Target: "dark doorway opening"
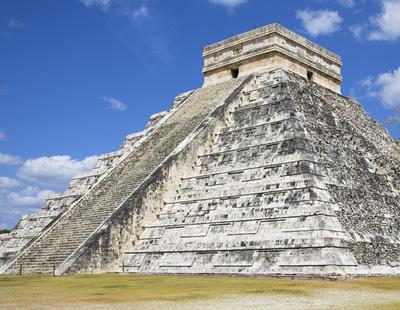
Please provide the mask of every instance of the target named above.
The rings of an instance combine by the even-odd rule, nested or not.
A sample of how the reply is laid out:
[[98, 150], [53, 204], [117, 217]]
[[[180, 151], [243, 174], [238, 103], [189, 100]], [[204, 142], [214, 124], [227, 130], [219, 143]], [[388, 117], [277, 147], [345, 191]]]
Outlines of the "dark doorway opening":
[[235, 69], [231, 69], [231, 74], [233, 79], [234, 77], [234, 79], [238, 77], [239, 73], [239, 68], [233, 68]]
[[307, 71], [307, 78], [309, 81], [313, 80], [313, 72], [309, 71]]

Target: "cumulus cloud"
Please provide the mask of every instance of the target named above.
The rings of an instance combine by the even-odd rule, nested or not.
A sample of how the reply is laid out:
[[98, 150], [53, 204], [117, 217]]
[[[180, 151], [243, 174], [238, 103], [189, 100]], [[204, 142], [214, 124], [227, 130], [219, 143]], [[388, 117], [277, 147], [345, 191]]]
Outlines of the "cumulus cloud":
[[350, 32], [358, 39], [361, 39], [362, 37], [363, 31], [364, 33], [365, 27], [363, 25], [359, 24], [354, 24], [356, 25], [351, 25], [349, 28]]
[[13, 178], [5, 177], [0, 177], [0, 189], [7, 189], [17, 187], [21, 185], [22, 183], [19, 181]]
[[316, 37], [320, 35], [326, 35], [331, 34], [335, 32], [340, 29], [340, 25], [343, 20], [337, 11], [321, 10], [316, 11], [308, 10], [299, 10], [296, 12], [296, 16], [302, 23], [302, 25], [305, 29], [311, 36]]
[[0, 128], [0, 142], [3, 141], [4, 141], [8, 138], [7, 137], [6, 133], [2, 130]]
[[382, 73], [375, 77], [369, 77], [362, 81], [361, 83], [367, 90], [370, 97], [380, 98], [380, 100], [386, 107], [400, 109], [400, 67], [394, 70]]
[[4, 153], [0, 153], [0, 165], [9, 165], [7, 166], [17, 165], [21, 164], [22, 161], [20, 157]]
[[23, 214], [34, 212], [42, 206], [46, 198], [53, 194], [57, 191], [64, 190], [72, 177], [80, 173], [90, 171], [95, 165], [97, 160], [96, 156], [87, 157], [81, 160], [72, 159], [71, 157], [66, 155], [62, 156], [41, 157], [27, 160], [23, 162], [19, 157], [0, 153], [0, 160], [7, 164], [16, 164], [21, 165], [17, 171], [15, 178], [4, 176], [0, 177], [0, 218], [2, 222], [2, 227], [12, 227]]
[[22, 187], [23, 184], [17, 180], [13, 180], [9, 178], [4, 182], [5, 178], [0, 178], [0, 182], [6, 183], [2, 189], [0, 186], [0, 220], [1, 218], [0, 228], [10, 228], [14, 226], [23, 214], [32, 213], [42, 206], [46, 198], [55, 193], [52, 190], [42, 189], [32, 186], [26, 186]]
[[90, 171], [95, 165], [97, 160], [96, 156], [87, 157], [82, 160], [76, 160], [67, 155], [57, 155], [59, 156], [42, 157], [26, 160], [17, 172], [17, 176], [21, 179], [36, 184], [45, 185], [53, 188], [66, 186], [72, 177], [80, 173]]
[[135, 21], [140, 21], [151, 18], [150, 17], [149, 10], [147, 6], [144, 5], [135, 10], [131, 13], [131, 19]]
[[40, 190], [38, 187], [29, 186], [18, 192], [12, 192], [7, 195], [7, 199], [10, 204], [14, 206], [39, 206], [43, 204], [46, 198], [55, 193], [54, 191], [50, 190]]
[[368, 38], [371, 40], [385, 40], [392, 41], [398, 39], [400, 36], [400, 1], [396, 0], [385, 0], [381, 2], [381, 12], [376, 16], [371, 18], [371, 22], [375, 29], [370, 32]]
[[119, 100], [113, 97], [102, 97], [102, 100], [107, 101], [105, 102], [109, 103], [109, 107], [114, 110], [123, 112], [127, 110], [127, 105], [122, 102]]
[[149, 9], [147, 5], [143, 5], [133, 10], [131, 5], [126, 1], [116, 0], [78, 0], [82, 3], [87, 7], [97, 7], [106, 12], [113, 4], [113, 6], [119, 14], [126, 16], [132, 20], [138, 22], [148, 19], [150, 19], [150, 14]]
[[241, 5], [247, 2], [249, 0], [208, 0], [210, 3], [218, 5], [222, 5], [227, 7], [229, 8], [233, 8], [237, 6]]
[[12, 18], [8, 21], [7, 26], [7, 30], [0, 33], [0, 36], [8, 39], [12, 38], [16, 33], [23, 28], [23, 23], [20, 21], [14, 18]]
[[14, 18], [13, 18], [9, 20], [8, 25], [9, 28], [20, 29], [24, 28], [23, 27], [23, 23], [20, 21]]
[[350, 8], [354, 7], [356, 5], [356, 1], [354, 0], [338, 0], [338, 1], [341, 5], [345, 7]]
[[78, 0], [87, 7], [98, 7], [103, 10], [107, 10], [110, 6], [112, 4], [112, 0]]
[[12, 229], [23, 214], [29, 213], [34, 211], [34, 208], [30, 207], [16, 207], [12, 208], [5, 202], [1, 200], [2, 198], [1, 193], [0, 191], [0, 229]]

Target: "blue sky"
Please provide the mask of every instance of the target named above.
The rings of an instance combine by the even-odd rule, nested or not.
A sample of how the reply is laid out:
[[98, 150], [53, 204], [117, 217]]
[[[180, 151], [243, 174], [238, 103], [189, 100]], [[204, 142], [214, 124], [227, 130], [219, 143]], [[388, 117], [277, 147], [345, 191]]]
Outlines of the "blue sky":
[[[47, 194], [63, 191], [72, 175], [92, 168], [96, 155], [117, 149], [127, 134], [142, 130], [150, 115], [168, 108], [176, 94], [202, 86], [202, 47], [239, 33], [274, 22], [278, 22], [342, 56], [343, 64], [343, 94], [356, 97], [371, 116], [382, 122], [391, 116], [400, 105], [400, 0], [315, 0], [303, 1], [281, 0], [114, 0], [1, 0], [0, 8], [0, 228], [11, 228], [22, 214], [39, 209]], [[391, 134], [399, 138], [400, 129], [389, 125]]]

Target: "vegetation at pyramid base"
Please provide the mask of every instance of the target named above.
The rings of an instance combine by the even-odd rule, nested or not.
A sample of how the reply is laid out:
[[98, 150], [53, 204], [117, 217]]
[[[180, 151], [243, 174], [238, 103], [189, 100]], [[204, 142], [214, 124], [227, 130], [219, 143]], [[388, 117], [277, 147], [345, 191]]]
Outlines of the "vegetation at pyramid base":
[[307, 304], [309, 308], [350, 309], [399, 309], [400, 301], [397, 297], [400, 290], [400, 279], [396, 277], [353, 279], [342, 281], [308, 280], [290, 280], [286, 279], [207, 276], [111, 275], [85, 275], [54, 277], [42, 276], [38, 277], [26, 276], [0, 276], [0, 305], [5, 308], [15, 309], [24, 308], [43, 308], [43, 304], [49, 308], [76, 309], [87, 308], [115, 308], [120, 309], [124, 307], [135, 309], [149, 308], [154, 309], [157, 305], [160, 309], [183, 308], [188, 309], [189, 304], [194, 307], [205, 304], [204, 308], [231, 309], [227, 307], [244, 300], [249, 303], [249, 309], [267, 301], [267, 307], [289, 309], [296, 301], [300, 306], [295, 308], [307, 309], [299, 303]]
[[10, 232], [10, 230], [4, 229], [0, 229], [0, 234], [6, 234]]

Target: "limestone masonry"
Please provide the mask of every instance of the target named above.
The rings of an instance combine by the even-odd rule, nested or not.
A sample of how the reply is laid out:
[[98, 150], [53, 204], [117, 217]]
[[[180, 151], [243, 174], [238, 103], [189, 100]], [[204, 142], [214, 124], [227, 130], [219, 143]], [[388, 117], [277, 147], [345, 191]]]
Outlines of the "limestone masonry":
[[333, 277], [359, 275], [394, 275], [400, 272], [400, 145], [380, 124], [369, 117], [358, 102], [340, 94], [341, 74], [340, 57], [279, 25], [273, 24], [231, 38], [203, 48], [205, 82], [202, 88], [176, 96], [170, 110], [153, 115], [143, 132], [128, 135], [118, 151], [100, 156], [92, 172], [74, 177], [63, 194], [48, 198], [40, 212], [24, 216], [9, 235], [0, 235], [0, 273], [16, 274], [121, 273], [226, 274]]

